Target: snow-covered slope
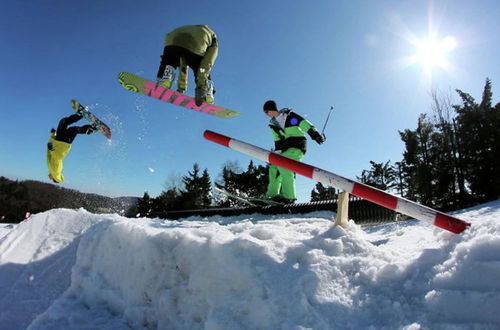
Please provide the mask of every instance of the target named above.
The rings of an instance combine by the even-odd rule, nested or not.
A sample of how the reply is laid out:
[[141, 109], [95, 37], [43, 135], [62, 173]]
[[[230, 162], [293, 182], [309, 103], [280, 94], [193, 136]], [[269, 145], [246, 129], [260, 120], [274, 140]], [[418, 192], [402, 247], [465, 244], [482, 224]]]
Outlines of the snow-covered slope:
[[332, 227], [331, 212], [275, 217], [254, 215], [231, 218], [187, 219], [183, 221], [165, 221], [157, 219], [129, 219], [114, 215], [95, 215], [82, 210], [57, 209], [36, 215], [0, 235], [0, 328], [4, 329], [96, 329], [358, 329], [362, 328], [413, 329], [496, 329], [500, 328], [500, 252], [500, 201], [462, 212], [457, 216], [472, 222], [471, 228], [461, 235], [455, 235], [422, 222], [412, 221], [363, 229], [351, 222], [348, 228]]

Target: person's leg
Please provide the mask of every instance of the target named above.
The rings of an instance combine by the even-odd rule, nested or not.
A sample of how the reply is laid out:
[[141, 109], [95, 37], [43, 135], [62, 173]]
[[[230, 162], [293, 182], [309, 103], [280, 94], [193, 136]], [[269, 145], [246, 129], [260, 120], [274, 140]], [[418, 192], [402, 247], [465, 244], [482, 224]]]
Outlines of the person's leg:
[[58, 131], [58, 133], [56, 133], [56, 140], [64, 142], [71, 144], [74, 140], [76, 136], [78, 133], [77, 127], [69, 127], [62, 131]]
[[187, 90], [188, 86], [188, 70], [189, 68], [183, 55], [180, 58], [179, 75], [179, 77], [177, 81], [177, 91], [181, 93], [183, 93]]
[[[294, 172], [281, 168], [279, 168], [279, 173], [282, 178], [281, 191], [281, 196], [287, 199], [291, 200], [295, 200], [296, 198], [295, 176], [296, 176]], [[283, 156], [294, 160], [301, 161], [304, 155], [302, 151], [299, 149], [294, 148], [290, 148], [281, 154]]]
[[56, 140], [68, 143], [71, 143], [74, 139], [77, 133], [73, 127], [67, 127], [70, 125], [77, 122], [78, 121], [83, 117], [78, 114], [74, 114], [72, 115], [61, 119], [58, 125], [56, 132]]
[[[89, 134], [93, 133], [96, 129], [91, 125], [86, 125], [82, 126], [79, 126], [69, 127], [66, 132], [65, 142], [72, 144], [74, 140], [75, 139], [77, 134]], [[59, 140], [57, 137], [55, 138]]]
[[157, 77], [157, 82], [167, 88], [170, 88], [175, 77], [176, 68], [180, 66], [180, 60], [181, 52], [182, 48], [175, 46], [167, 46], [164, 48], [164, 52], [161, 58], [161, 62], [158, 70]]
[[186, 62], [188, 66], [192, 69], [195, 77], [196, 87], [195, 94], [195, 98], [198, 106], [203, 102], [210, 103], [214, 103], [214, 96], [215, 90], [213, 82], [211, 78], [210, 72], [200, 70], [201, 60], [202, 62], [203, 57], [193, 53], [186, 51], [182, 56]]
[[59, 122], [57, 129], [57, 133], [61, 130], [65, 130], [70, 125], [77, 122], [78, 121], [83, 118], [81, 115], [77, 114], [74, 114], [67, 117], [62, 118]]
[[281, 194], [280, 195], [284, 198], [291, 200], [295, 200], [296, 199], [295, 178], [295, 173], [288, 170], [282, 169], [280, 169], [280, 174], [282, 178]]
[[267, 191], [265, 196], [268, 198], [271, 198], [279, 194], [282, 183], [282, 178], [279, 171], [278, 167], [275, 165], [270, 165], [269, 168], [268, 181], [269, 179], [268, 184]]

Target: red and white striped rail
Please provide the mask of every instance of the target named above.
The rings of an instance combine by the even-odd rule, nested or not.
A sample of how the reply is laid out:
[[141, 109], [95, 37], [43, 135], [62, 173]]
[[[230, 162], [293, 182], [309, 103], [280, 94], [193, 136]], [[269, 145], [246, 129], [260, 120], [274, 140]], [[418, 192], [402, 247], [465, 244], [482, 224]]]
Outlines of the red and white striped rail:
[[209, 140], [256, 158], [261, 160], [284, 168], [322, 183], [345, 191], [349, 193], [400, 213], [407, 215], [416, 219], [430, 222], [439, 227], [457, 234], [463, 232], [470, 224], [464, 221], [406, 199], [398, 197], [383, 191], [361, 183], [359, 183], [335, 174], [307, 164], [284, 157], [280, 155], [250, 144], [207, 130], [204, 133], [204, 137]]

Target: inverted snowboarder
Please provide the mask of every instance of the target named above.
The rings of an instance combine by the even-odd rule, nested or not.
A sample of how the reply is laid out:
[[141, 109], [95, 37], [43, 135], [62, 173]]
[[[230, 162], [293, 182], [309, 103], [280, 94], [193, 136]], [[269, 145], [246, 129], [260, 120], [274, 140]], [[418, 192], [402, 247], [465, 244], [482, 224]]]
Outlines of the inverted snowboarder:
[[[264, 103], [263, 108], [265, 114], [271, 118], [269, 124], [273, 137], [275, 145], [274, 151], [285, 157], [298, 161], [301, 161], [306, 152], [307, 146], [306, 133], [315, 141], [320, 145], [325, 141], [325, 137], [319, 133], [312, 123], [302, 117], [289, 109], [285, 108], [278, 110], [275, 101], [269, 100]], [[266, 196], [268, 198], [287, 203], [292, 203], [296, 200], [295, 177], [295, 173], [275, 165], [270, 165], [269, 170], [269, 181]]]
[[196, 105], [199, 106], [204, 102], [211, 104], [214, 102], [214, 85], [211, 79], [210, 73], [218, 54], [218, 48], [217, 37], [214, 31], [210, 29], [207, 25], [190, 25], [180, 27], [172, 31], [165, 36], [164, 50], [157, 75], [157, 83], [169, 89], [172, 85], [176, 73], [176, 69], [179, 68], [179, 76], [177, 82], [177, 91], [183, 93], [187, 90], [188, 76], [188, 66], [192, 69], [194, 74], [196, 83], [195, 96]]
[[49, 171], [48, 177], [55, 183], [60, 183], [65, 180], [62, 173], [63, 167], [63, 161], [69, 152], [72, 144], [77, 134], [91, 134], [96, 130], [92, 125], [76, 126], [69, 127], [69, 125], [74, 124], [84, 117], [78, 113], [77, 113], [70, 116], [62, 118], [59, 122], [57, 130], [51, 128], [51, 135], [47, 145], [47, 164]]

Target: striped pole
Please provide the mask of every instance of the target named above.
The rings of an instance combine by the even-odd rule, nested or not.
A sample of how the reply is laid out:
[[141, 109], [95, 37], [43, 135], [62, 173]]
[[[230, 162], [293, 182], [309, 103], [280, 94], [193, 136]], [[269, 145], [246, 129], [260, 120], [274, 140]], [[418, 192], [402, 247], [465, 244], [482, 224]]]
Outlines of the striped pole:
[[250, 144], [216, 133], [212, 131], [206, 130], [203, 135], [206, 139], [269, 163], [279, 166], [322, 183], [345, 191], [349, 193], [372, 202], [379, 205], [419, 220], [430, 222], [439, 227], [457, 234], [463, 232], [470, 224], [464, 221], [446, 214], [403, 198], [398, 197], [383, 191], [361, 183], [356, 182], [338, 175], [307, 164], [284, 157], [280, 155]]

